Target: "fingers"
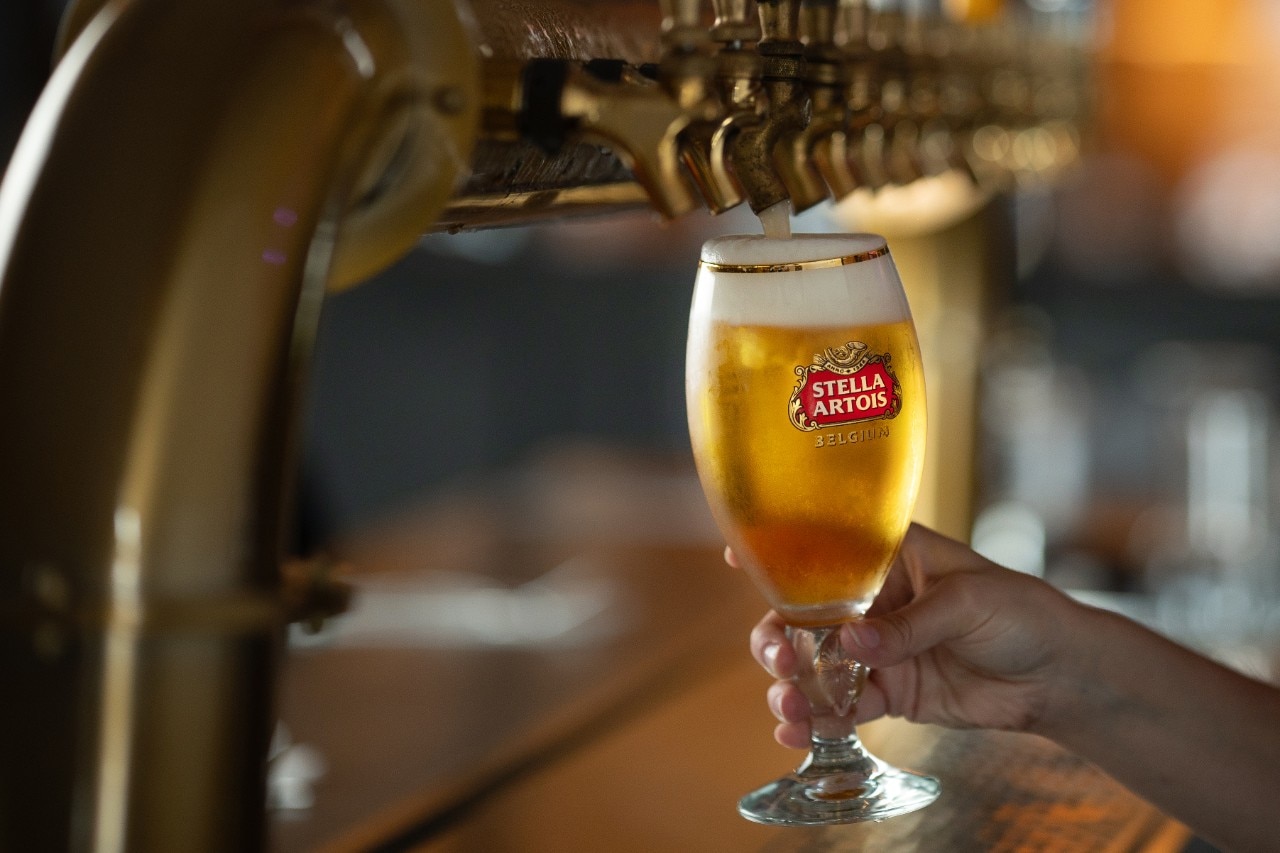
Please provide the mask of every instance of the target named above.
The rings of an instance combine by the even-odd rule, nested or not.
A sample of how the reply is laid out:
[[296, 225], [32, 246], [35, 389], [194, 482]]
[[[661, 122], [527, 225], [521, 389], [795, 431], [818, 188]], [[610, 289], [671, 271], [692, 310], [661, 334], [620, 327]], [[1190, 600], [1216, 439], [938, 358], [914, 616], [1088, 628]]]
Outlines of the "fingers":
[[935, 579], [951, 572], [974, 568], [973, 559], [978, 556], [961, 544], [914, 522], [906, 533], [903, 543], [879, 593], [874, 600], [868, 615], [875, 616], [896, 610], [909, 602]]
[[[766, 695], [768, 709], [779, 722], [774, 731], [775, 740], [785, 748], [804, 749], [810, 746], [811, 724], [811, 710], [809, 702], [795, 683], [790, 681], [777, 681], [768, 688]], [[880, 718], [886, 713], [886, 696], [878, 683], [871, 679], [865, 686], [856, 708], [855, 723], [861, 724]]]
[[795, 652], [787, 638], [783, 621], [775, 612], [771, 611], [752, 629], [750, 640], [752, 655], [763, 668], [778, 680], [769, 687], [766, 694], [767, 706], [779, 722], [774, 731], [775, 740], [784, 747], [799, 749], [808, 748], [810, 741], [810, 704], [796, 684], [788, 680], [795, 674], [797, 663]]
[[914, 523], [907, 530], [895, 567], [920, 585], [926, 579], [936, 579], [956, 572], [979, 571], [997, 567], [994, 563], [978, 554], [968, 546], [924, 526]]
[[800, 723], [780, 723], [775, 727], [774, 734], [776, 742], [785, 747], [793, 749], [807, 749], [810, 745], [810, 728], [808, 722]]
[[848, 652], [873, 669], [894, 666], [927, 651], [940, 643], [962, 637], [981, 623], [983, 616], [970, 598], [966, 577], [958, 574], [941, 579], [923, 593], [896, 611], [852, 622], [843, 627], [841, 638]]
[[860, 725], [883, 717], [887, 712], [887, 697], [877, 678], [877, 672], [873, 670], [864, 687], [855, 710], [855, 723]]
[[776, 719], [784, 723], [807, 723], [811, 715], [810, 705], [800, 690], [792, 681], [775, 681], [768, 689], [766, 694], [767, 704]]
[[800, 689], [791, 681], [776, 681], [768, 689], [766, 695], [768, 708], [779, 722], [774, 731], [775, 741], [788, 748], [807, 748], [810, 740], [810, 706]]
[[795, 674], [797, 662], [795, 652], [787, 638], [783, 621], [774, 611], [770, 611], [753, 629], [750, 636], [750, 647], [753, 657], [769, 674], [779, 679], [787, 679]]
[[742, 568], [735, 554], [729, 546], [726, 546], [724, 550], [724, 559], [727, 564], [734, 568]]

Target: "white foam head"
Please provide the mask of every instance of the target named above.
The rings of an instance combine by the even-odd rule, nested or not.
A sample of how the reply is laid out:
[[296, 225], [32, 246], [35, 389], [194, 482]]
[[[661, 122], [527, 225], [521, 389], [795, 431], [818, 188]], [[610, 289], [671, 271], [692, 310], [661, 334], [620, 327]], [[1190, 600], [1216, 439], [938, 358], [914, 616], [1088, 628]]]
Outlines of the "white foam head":
[[[910, 317], [896, 269], [888, 253], [874, 255], [886, 245], [883, 237], [866, 234], [799, 234], [785, 240], [754, 235], [716, 237], [704, 244], [693, 304], [693, 314], [737, 325], [826, 326], [896, 322]], [[797, 270], [740, 272], [714, 269], [705, 265], [741, 267], [806, 263], [842, 258], [858, 258], [850, 263]]]

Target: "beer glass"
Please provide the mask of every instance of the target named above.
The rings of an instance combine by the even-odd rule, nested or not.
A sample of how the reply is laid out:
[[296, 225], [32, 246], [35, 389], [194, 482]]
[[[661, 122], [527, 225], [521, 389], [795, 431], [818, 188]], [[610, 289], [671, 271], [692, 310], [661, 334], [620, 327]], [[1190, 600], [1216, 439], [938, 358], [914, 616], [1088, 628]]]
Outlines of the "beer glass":
[[812, 705], [813, 736], [809, 756], [794, 773], [742, 798], [738, 809], [745, 818], [766, 824], [811, 825], [879, 820], [923, 807], [938, 797], [936, 779], [886, 764], [864, 750], [853, 725], [854, 712], [868, 669], [847, 654], [839, 637], [841, 624], [863, 617], [880, 588], [909, 525], [922, 471], [926, 424], [925, 394], [918, 344], [902, 285], [883, 238], [870, 235], [813, 234], [781, 239], [758, 236], [720, 237], [704, 244], [692, 301], [686, 363], [686, 386], [689, 428], [699, 477], [717, 525], [751, 579], [784, 620], [801, 664], [797, 681]]

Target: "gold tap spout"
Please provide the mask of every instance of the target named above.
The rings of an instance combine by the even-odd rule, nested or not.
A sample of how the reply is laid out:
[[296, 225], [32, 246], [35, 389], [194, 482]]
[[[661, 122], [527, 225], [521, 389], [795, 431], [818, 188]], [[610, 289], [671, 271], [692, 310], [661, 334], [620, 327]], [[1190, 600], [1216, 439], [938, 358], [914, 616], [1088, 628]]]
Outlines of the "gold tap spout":
[[979, 118], [983, 105], [978, 87], [980, 76], [974, 57], [977, 25], [972, 23], [961, 25], [949, 23], [942, 39], [934, 39], [934, 50], [942, 53], [934, 58], [937, 68], [936, 91], [936, 117], [924, 127], [921, 145], [927, 159], [945, 164], [946, 169], [963, 175], [976, 185], [982, 183], [967, 157], [964, 143], [981, 123]]
[[649, 197], [652, 206], [666, 218], [676, 218], [694, 209], [698, 204], [682, 164], [680, 137], [697, 115], [678, 104], [662, 86], [620, 63], [612, 80], [595, 75], [582, 64], [560, 60], [530, 60], [522, 77], [520, 127], [522, 134], [552, 151], [568, 140], [595, 142], [609, 147], [624, 161]]
[[804, 210], [826, 197], [825, 188], [821, 196], [813, 197], [811, 182], [802, 173], [813, 168], [812, 164], [795, 156], [795, 141], [809, 123], [812, 105], [804, 82], [803, 46], [798, 37], [799, 8], [797, 0], [759, 0], [757, 5], [763, 37], [756, 47], [761, 59], [762, 85], [769, 106], [762, 120], [742, 126], [731, 142], [730, 156], [734, 170], [743, 187], [753, 211], [758, 212], [790, 199], [793, 211]]
[[860, 187], [871, 185], [862, 161], [861, 148], [866, 128], [878, 120], [880, 114], [878, 70], [867, 41], [867, 8], [865, 0], [838, 0], [833, 36], [840, 68], [839, 80], [842, 84], [841, 124], [819, 139], [813, 154], [817, 168], [837, 199]]
[[658, 80], [676, 103], [693, 117], [680, 136], [680, 155], [683, 164], [712, 213], [721, 213], [741, 203], [742, 194], [731, 177], [727, 180], [713, 169], [711, 149], [714, 136], [725, 115], [723, 102], [715, 86], [717, 62], [710, 52], [711, 34], [702, 23], [702, 0], [662, 0], [664, 53], [658, 67]]
[[912, 79], [912, 58], [906, 51], [904, 35], [907, 30], [907, 19], [902, 13], [894, 11], [879, 11], [873, 15], [869, 35], [881, 71], [879, 135], [870, 127], [864, 152], [871, 158], [879, 158], [879, 164], [867, 162], [868, 170], [881, 168], [888, 183], [907, 184], [925, 175], [918, 161], [919, 126], [912, 112], [909, 95]]
[[839, 198], [853, 191], [858, 185], [851, 171], [841, 163], [841, 153], [846, 142], [844, 131], [848, 118], [846, 94], [848, 72], [842, 52], [835, 44], [837, 0], [805, 0], [801, 6], [803, 40], [805, 44], [806, 78], [812, 104], [812, 117], [806, 129], [794, 139], [793, 161], [811, 163], [816, 167], [798, 171], [798, 178], [807, 184], [805, 198], [825, 197], [829, 192]]
[[761, 78], [760, 56], [753, 50], [744, 49], [739, 41], [724, 46], [717, 58], [719, 68], [717, 78], [721, 85], [728, 112], [713, 133], [710, 146], [710, 155], [713, 180], [725, 195], [725, 199], [734, 198], [738, 204], [746, 194], [732, 161], [737, 136], [745, 129], [757, 127], [762, 124], [765, 104]]
[[714, 58], [714, 79], [718, 90], [722, 113], [715, 124], [701, 123], [690, 128], [686, 165], [694, 175], [711, 211], [718, 214], [741, 203], [746, 195], [731, 163], [732, 144], [741, 130], [761, 123], [765, 105], [761, 79], [761, 59], [752, 47], [760, 36], [759, 25], [746, 0], [712, 0], [715, 19], [709, 35], [720, 47]]
[[726, 126], [738, 121], [738, 116], [731, 115], [716, 123], [697, 122], [691, 125], [686, 132], [681, 149], [682, 160], [712, 214], [722, 213], [740, 204], [744, 197], [736, 178], [727, 167], [724, 155]]

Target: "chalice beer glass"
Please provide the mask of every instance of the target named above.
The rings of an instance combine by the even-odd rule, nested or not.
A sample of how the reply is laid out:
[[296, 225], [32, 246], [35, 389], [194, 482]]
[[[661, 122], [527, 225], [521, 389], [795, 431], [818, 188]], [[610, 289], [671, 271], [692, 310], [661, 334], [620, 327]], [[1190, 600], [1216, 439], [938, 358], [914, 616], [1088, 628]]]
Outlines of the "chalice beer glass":
[[686, 389], [690, 434], [700, 480], [720, 531], [770, 605], [784, 618], [801, 665], [797, 680], [813, 707], [811, 753], [794, 773], [745, 796], [738, 805], [743, 817], [767, 824], [810, 825], [878, 820], [918, 809], [935, 800], [940, 790], [936, 779], [890, 766], [864, 750], [853, 727], [854, 710], [868, 670], [843, 650], [839, 627], [865, 614], [879, 590], [909, 525], [922, 471], [926, 425], [925, 394], [917, 339], [902, 285], [883, 238], [870, 235], [800, 235], [784, 239], [755, 236], [720, 237], [704, 244], [693, 296], [686, 362]]

